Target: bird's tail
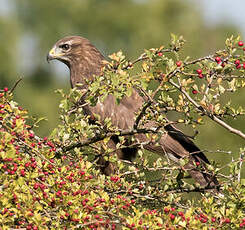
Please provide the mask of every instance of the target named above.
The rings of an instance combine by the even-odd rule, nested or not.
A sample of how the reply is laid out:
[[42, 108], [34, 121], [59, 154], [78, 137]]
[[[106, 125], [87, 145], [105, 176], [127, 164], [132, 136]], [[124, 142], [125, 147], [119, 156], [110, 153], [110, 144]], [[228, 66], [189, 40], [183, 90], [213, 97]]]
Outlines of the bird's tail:
[[195, 165], [195, 161], [192, 161], [190, 158], [190, 162], [185, 165], [184, 168], [196, 182], [198, 182], [202, 188], [218, 188], [220, 184], [219, 183], [215, 175], [212, 174], [212, 172], [208, 172], [206, 168], [206, 164], [202, 162], [201, 161], [200, 166]]

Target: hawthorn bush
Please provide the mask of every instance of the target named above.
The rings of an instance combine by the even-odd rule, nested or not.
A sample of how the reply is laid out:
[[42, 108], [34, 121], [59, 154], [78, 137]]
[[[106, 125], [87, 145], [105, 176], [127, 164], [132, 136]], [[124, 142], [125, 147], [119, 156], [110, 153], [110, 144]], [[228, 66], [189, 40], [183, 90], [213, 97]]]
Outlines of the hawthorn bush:
[[[110, 60], [102, 75], [95, 78], [88, 90], [71, 89], [68, 93], [58, 90], [62, 97], [60, 105], [60, 125], [48, 137], [40, 137], [34, 133], [41, 119], [32, 121], [26, 110], [22, 108], [13, 99], [15, 85], [11, 90], [4, 88], [0, 93], [0, 226], [1, 230], [8, 229], [234, 229], [245, 228], [245, 182], [241, 175], [245, 147], [241, 143], [240, 156], [226, 165], [211, 164], [207, 170], [218, 178], [220, 185], [219, 192], [202, 187], [187, 179], [183, 167], [189, 159], [181, 159], [178, 165], [158, 156], [140, 150], [137, 158], [134, 162], [118, 161], [115, 155], [111, 154], [113, 150], [107, 147], [107, 143], [113, 135], [119, 136], [120, 142], [116, 148], [123, 148], [126, 138], [133, 138], [131, 134], [143, 132], [149, 136], [149, 140], [157, 140], [164, 131], [162, 127], [167, 124], [184, 124], [196, 129], [204, 123], [202, 117], [205, 116], [222, 126], [228, 131], [245, 139], [245, 133], [234, 128], [223, 120], [228, 117], [234, 118], [244, 115], [245, 110], [221, 98], [238, 90], [243, 90], [245, 83], [244, 77], [245, 65], [243, 42], [238, 38], [227, 38], [224, 50], [218, 51], [211, 55], [193, 60], [180, 58], [179, 52], [184, 44], [183, 38], [172, 35], [171, 46], [147, 50], [137, 59], [131, 62], [127, 60], [121, 51], [110, 56]], [[87, 103], [94, 104], [111, 93], [117, 98], [118, 104], [125, 95], [130, 95], [132, 86], [148, 99], [137, 116], [136, 123], [132, 130], [120, 130], [112, 125], [109, 118], [102, 124], [97, 120], [93, 125], [88, 122], [89, 117], [83, 114], [80, 99], [86, 92], [88, 96]], [[113, 163], [117, 168], [117, 174], [109, 176], [102, 175], [95, 162], [102, 156]], [[157, 121], [159, 127], [155, 129], [142, 130], [142, 125], [149, 120]], [[165, 117], [169, 111], [176, 113], [177, 120], [169, 120]], [[194, 192], [196, 199], [185, 194]], [[196, 165], [202, 170], [202, 166]]]

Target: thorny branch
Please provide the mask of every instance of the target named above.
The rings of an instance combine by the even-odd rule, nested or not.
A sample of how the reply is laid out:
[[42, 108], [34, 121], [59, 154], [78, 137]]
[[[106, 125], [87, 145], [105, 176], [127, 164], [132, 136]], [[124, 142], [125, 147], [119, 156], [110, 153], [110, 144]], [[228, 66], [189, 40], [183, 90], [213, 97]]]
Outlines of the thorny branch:
[[76, 143], [62, 148], [62, 151], [66, 152], [71, 150], [75, 148], [80, 148], [95, 143], [104, 139], [108, 137], [117, 136], [129, 136], [131, 135], [143, 133], [143, 134], [148, 133], [159, 133], [159, 129], [160, 127], [156, 128], [142, 129], [140, 129], [124, 130], [112, 132], [108, 132], [103, 134], [96, 135], [93, 137], [81, 142], [78, 142]]
[[196, 108], [198, 110], [220, 125], [232, 133], [237, 135], [245, 139], [245, 134], [239, 130], [236, 129], [232, 127], [220, 119], [216, 116], [212, 114], [207, 111], [192, 98], [182, 87], [177, 84], [171, 79], [169, 80], [170, 84], [171, 84], [179, 90]]

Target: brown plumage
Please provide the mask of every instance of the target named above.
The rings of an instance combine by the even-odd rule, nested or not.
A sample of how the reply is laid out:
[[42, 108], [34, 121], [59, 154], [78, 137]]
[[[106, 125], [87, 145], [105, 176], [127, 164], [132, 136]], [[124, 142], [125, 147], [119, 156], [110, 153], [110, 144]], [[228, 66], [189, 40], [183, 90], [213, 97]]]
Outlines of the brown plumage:
[[[83, 89], [89, 88], [85, 80], [86, 79], [93, 80], [93, 77], [101, 74], [101, 69], [103, 65], [104, 56], [86, 39], [79, 36], [69, 36], [58, 41], [50, 51], [47, 57], [48, 60], [56, 59], [66, 64], [70, 70], [70, 77], [71, 87], [75, 87], [79, 83]], [[205, 164], [209, 164], [208, 159], [192, 141], [178, 129], [171, 125], [167, 125], [165, 128], [166, 132], [161, 138], [159, 142], [160, 145], [148, 144], [144, 145], [144, 148], [152, 152], [162, 155], [166, 155], [171, 159], [177, 162], [182, 158], [189, 157], [190, 161], [184, 167], [195, 180], [202, 186], [214, 186], [218, 185], [217, 179], [204, 172], [200, 172], [195, 166], [195, 162], [200, 162], [205, 168]], [[130, 97], [124, 97], [118, 106], [115, 102], [115, 98], [111, 95], [108, 96], [103, 103], [99, 102], [94, 107], [88, 106], [84, 108], [84, 112], [89, 115], [98, 114], [102, 122], [106, 117], [110, 117], [113, 125], [121, 129], [132, 129], [135, 122], [136, 113], [142, 107], [144, 100], [135, 89]], [[115, 151], [120, 159], [132, 160], [136, 156], [137, 148], [128, 148]], [[113, 172], [113, 165], [100, 158], [100, 164], [102, 164], [104, 173], [108, 175]], [[136, 138], [140, 143], [147, 142], [147, 137], [143, 134], [137, 134]], [[113, 137], [109, 144], [114, 149], [118, 139]], [[155, 124], [151, 122], [144, 127], [150, 127]]]

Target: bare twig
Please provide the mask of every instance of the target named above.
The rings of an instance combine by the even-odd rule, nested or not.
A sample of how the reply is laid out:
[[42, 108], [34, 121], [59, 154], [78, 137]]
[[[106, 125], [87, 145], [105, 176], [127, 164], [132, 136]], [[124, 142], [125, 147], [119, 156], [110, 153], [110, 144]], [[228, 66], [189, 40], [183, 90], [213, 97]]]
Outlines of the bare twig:
[[211, 73], [210, 74], [210, 79], [208, 83], [207, 84], [203, 98], [204, 102], [207, 98], [207, 95], [209, 91], [209, 90], [211, 87], [212, 82], [214, 77], [214, 74], [215, 72]]
[[209, 60], [214, 62], [215, 60], [213, 58], [214, 55], [209, 55], [209, 56], [198, 58], [200, 59], [196, 59], [194, 60], [189, 62], [185, 62], [184, 65], [185, 66], [192, 65], [205, 60]]
[[232, 151], [218, 150], [202, 150], [202, 152], [215, 153], [220, 153], [224, 154], [222, 153], [228, 154], [230, 154], [228, 155], [232, 154]]
[[12, 93], [20, 82], [22, 81], [22, 78], [21, 78], [17, 80], [14, 85], [10, 91], [10, 93]]
[[[141, 57], [139, 57], [133, 61], [131, 62], [129, 62], [129, 64], [123, 68], [122, 68], [123, 70], [128, 68], [139, 62], [144, 60], [148, 60], [149, 58], [146, 53], [144, 53], [139, 56]], [[170, 52], [174, 50], [170, 49], [163, 49], [158, 51], [159, 52], [164, 52], [162, 53], [166, 52]]]
[[242, 151], [240, 155], [239, 161], [240, 159], [239, 166], [238, 181], [240, 184], [241, 178], [242, 164], [243, 164], [244, 156], [244, 151]]

